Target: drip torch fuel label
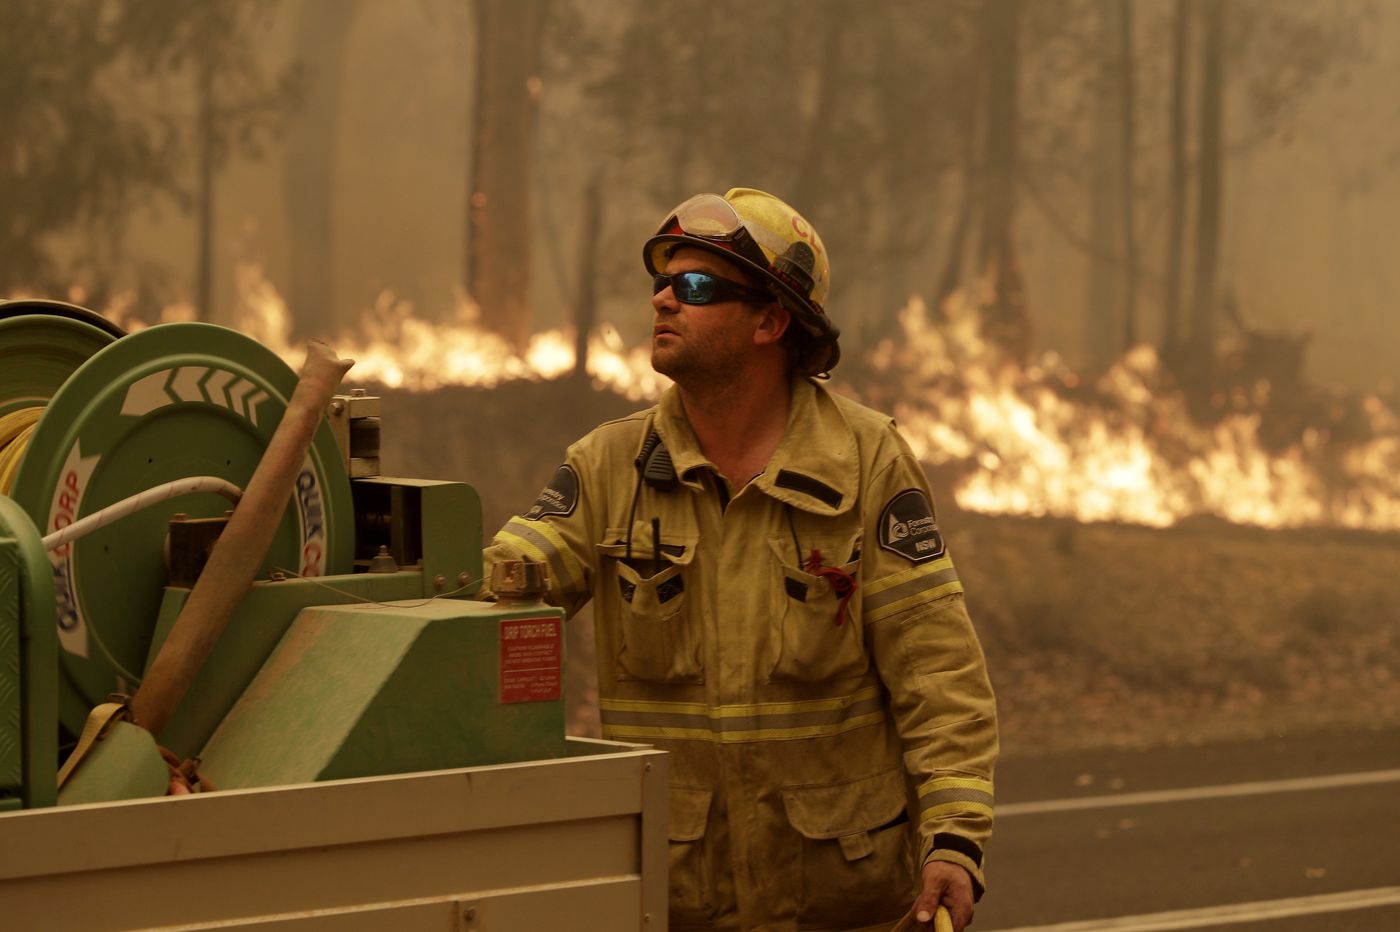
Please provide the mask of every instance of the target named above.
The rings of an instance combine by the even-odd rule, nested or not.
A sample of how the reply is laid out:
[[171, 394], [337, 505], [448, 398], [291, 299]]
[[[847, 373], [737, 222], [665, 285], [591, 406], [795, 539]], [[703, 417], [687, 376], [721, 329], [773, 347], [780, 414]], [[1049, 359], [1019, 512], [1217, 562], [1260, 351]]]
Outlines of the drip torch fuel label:
[[558, 618], [520, 618], [500, 621], [500, 694], [502, 703], [514, 703], [558, 700], [562, 694], [562, 620]]
[[[88, 637], [87, 628], [78, 597], [70, 542], [48, 552], [53, 572], [60, 645], [71, 654], [86, 658]], [[100, 459], [98, 455], [82, 457], [80, 440], [70, 450], [51, 501], [46, 534], [61, 530], [77, 520], [84, 491]]]

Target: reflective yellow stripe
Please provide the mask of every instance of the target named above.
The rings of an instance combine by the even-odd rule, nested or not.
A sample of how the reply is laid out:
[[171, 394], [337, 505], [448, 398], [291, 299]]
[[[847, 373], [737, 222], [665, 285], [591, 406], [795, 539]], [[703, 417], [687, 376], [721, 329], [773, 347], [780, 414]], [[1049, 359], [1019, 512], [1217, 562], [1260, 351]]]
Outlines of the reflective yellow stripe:
[[561, 591], [566, 591], [568, 587], [568, 581], [561, 571], [559, 564], [549, 558], [554, 554], [535, 545], [525, 538], [512, 533], [503, 528], [497, 535], [498, 541], [511, 547], [534, 562], [547, 564], [549, 568], [551, 585], [558, 585]]
[[992, 790], [992, 785], [990, 781], [977, 777], [942, 776], [933, 778], [920, 785], [918, 792], [920, 797], [945, 789], [968, 789], [979, 790], [990, 794]]
[[920, 822], [939, 820], [951, 817], [957, 817], [971, 814], [984, 816], [989, 819], [994, 817], [993, 807], [987, 803], [967, 802], [950, 802], [920, 810]]
[[681, 714], [709, 715], [710, 710], [704, 703], [692, 702], [671, 702], [621, 699], [600, 699], [600, 709], [607, 711], [630, 711]]
[[913, 594], [907, 597], [880, 607], [874, 610], [866, 611], [864, 615], [866, 623], [872, 623], [897, 614], [906, 609], [922, 603], [930, 602], [949, 594], [963, 592], [963, 587], [960, 581], [955, 579], [942, 585]]
[[517, 518], [512, 518], [498, 534], [500, 540], [515, 547], [536, 561], [548, 563], [561, 591], [570, 592], [581, 592], [585, 587], [585, 572], [583, 567], [556, 530], [545, 523], [526, 523]]
[[842, 697], [828, 699], [732, 705], [710, 708], [701, 703], [611, 699], [599, 701], [604, 734], [610, 737], [654, 738], [658, 737], [731, 743], [829, 736], [883, 722], [886, 715], [879, 687], [871, 686]]
[[725, 744], [804, 739], [830, 737], [884, 722], [886, 718], [884, 711], [880, 710], [832, 724], [802, 727], [757, 729], [738, 731], [715, 731], [703, 728], [610, 724], [605, 713], [602, 730], [604, 737], [613, 739], [634, 738], [693, 740]]
[[937, 811], [942, 812], [948, 807], [965, 810], [985, 811], [990, 814], [993, 801], [993, 785], [989, 781], [971, 777], [937, 777], [922, 784], [918, 791], [920, 810], [925, 813]]
[[712, 708], [701, 702], [660, 701], [608, 698], [600, 700], [600, 708], [612, 711], [634, 711], [670, 714], [694, 714], [722, 718], [730, 718], [811, 712], [845, 708], [880, 696], [880, 686], [870, 685], [847, 695], [820, 699], [724, 705]]
[[864, 588], [867, 598], [926, 575], [939, 572], [953, 567], [952, 559], [946, 556], [927, 564], [914, 566], [906, 570], [883, 577], [865, 584]]
[[945, 557], [921, 566], [917, 566], [865, 584], [863, 592], [863, 616], [866, 623], [872, 623], [891, 616], [914, 605], [935, 599], [951, 593], [962, 591], [962, 586], [950, 557]]
[[881, 692], [880, 687], [872, 685], [858, 690], [846, 696], [822, 699], [719, 706], [712, 713], [721, 717], [736, 717], [772, 715], [800, 713], [847, 708], [870, 699], [877, 699]]
[[567, 576], [577, 581], [580, 588], [586, 576], [586, 569], [558, 531], [546, 521], [527, 522], [519, 518], [512, 518], [507, 527], [514, 525], [516, 534], [529, 539], [531, 534], [538, 535], [540, 544], [549, 548], [560, 557]]
[[621, 727], [656, 728], [673, 728], [685, 730], [703, 730], [721, 734], [748, 734], [763, 732], [838, 728], [853, 719], [870, 716], [883, 717], [884, 713], [880, 699], [871, 699], [847, 708], [811, 713], [765, 716], [723, 717], [711, 715], [602, 710], [602, 720], [607, 725]]

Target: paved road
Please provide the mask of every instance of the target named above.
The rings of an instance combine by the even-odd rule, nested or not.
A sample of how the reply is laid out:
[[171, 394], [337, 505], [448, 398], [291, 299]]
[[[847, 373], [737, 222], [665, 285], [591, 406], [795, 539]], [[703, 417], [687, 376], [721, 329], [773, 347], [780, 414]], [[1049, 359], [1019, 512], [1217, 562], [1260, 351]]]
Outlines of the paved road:
[[998, 770], [998, 823], [988, 860], [990, 894], [978, 908], [974, 932], [1051, 927], [1056, 932], [1210, 929], [1279, 932], [1298, 930], [1400, 930], [1400, 731], [1391, 730], [1141, 752], [1104, 753], [1006, 761]]

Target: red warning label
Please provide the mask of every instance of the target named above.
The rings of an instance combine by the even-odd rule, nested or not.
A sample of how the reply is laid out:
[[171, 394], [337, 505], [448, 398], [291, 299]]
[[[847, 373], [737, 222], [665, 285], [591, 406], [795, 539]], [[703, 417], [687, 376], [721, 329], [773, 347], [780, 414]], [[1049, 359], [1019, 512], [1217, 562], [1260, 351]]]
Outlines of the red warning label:
[[502, 703], [511, 703], [558, 700], [562, 694], [562, 620], [558, 618], [520, 618], [500, 621], [500, 694]]

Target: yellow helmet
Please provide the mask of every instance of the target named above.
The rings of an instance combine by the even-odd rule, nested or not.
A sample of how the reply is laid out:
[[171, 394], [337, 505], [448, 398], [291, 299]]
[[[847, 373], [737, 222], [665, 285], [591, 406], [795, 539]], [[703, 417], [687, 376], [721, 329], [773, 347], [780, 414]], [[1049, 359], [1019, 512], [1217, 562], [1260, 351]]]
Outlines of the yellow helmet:
[[788, 204], [771, 194], [750, 188], [733, 188], [724, 195], [698, 194], [673, 209], [644, 247], [643, 259], [647, 271], [654, 275], [663, 271], [669, 255], [681, 244], [714, 252], [760, 278], [791, 313], [798, 327], [789, 329], [797, 354], [797, 368], [801, 375], [815, 375], [830, 371], [839, 360], [839, 329], [830, 321], [823, 307], [829, 288], [829, 261], [823, 242], [809, 223]]

